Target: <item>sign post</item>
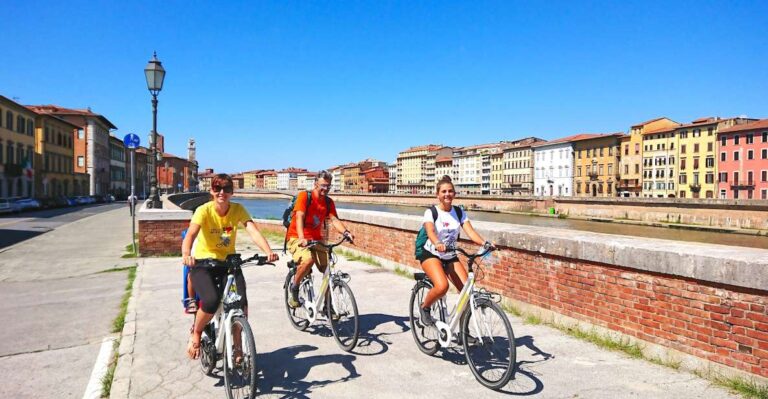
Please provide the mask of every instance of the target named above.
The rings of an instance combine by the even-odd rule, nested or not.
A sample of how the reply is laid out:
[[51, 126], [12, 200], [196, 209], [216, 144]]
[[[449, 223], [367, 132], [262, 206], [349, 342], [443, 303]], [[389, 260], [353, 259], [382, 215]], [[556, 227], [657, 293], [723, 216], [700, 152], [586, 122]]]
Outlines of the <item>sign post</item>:
[[126, 147], [130, 149], [130, 193], [129, 202], [130, 212], [132, 219], [132, 226], [131, 241], [133, 249], [133, 255], [138, 256], [135, 239], [135, 207], [136, 203], [135, 188], [135, 150], [140, 144], [140, 139], [136, 134], [130, 133], [124, 137], [124, 143]]

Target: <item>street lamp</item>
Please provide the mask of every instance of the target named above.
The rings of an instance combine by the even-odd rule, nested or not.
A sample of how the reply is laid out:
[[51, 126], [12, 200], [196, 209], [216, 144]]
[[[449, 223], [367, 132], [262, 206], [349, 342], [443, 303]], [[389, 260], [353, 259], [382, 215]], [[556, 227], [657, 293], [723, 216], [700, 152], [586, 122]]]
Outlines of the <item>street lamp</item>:
[[144, 69], [144, 73], [147, 79], [147, 88], [152, 95], [152, 141], [151, 146], [152, 152], [150, 155], [151, 167], [149, 182], [149, 208], [162, 208], [163, 204], [160, 200], [157, 190], [157, 169], [156, 165], [157, 151], [157, 96], [163, 88], [163, 81], [165, 78], [165, 70], [162, 63], [157, 58], [157, 52], [152, 54], [152, 58]]
[[148, 203], [148, 208], [162, 208], [162, 203], [159, 198], [157, 187], [157, 171], [156, 166], [157, 150], [157, 96], [162, 89], [164, 79], [165, 75], [165, 71], [161, 63], [156, 56], [156, 52], [153, 52], [153, 58], [146, 66], [144, 71], [146, 76], [147, 86], [152, 96], [153, 118], [153, 124], [151, 142], [151, 150], [150, 159], [151, 163], [150, 180], [150, 200]]

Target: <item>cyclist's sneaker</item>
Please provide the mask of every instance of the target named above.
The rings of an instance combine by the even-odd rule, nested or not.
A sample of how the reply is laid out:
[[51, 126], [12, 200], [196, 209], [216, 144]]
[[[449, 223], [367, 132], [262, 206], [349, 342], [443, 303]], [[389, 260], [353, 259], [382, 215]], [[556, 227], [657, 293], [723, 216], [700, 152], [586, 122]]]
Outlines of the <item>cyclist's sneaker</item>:
[[185, 313], [190, 314], [194, 314], [198, 311], [198, 306], [197, 301], [193, 298], [187, 298], [184, 300], [185, 312]]
[[421, 323], [425, 326], [432, 326], [435, 324], [435, 320], [432, 317], [430, 313], [430, 309], [428, 308], [420, 308], [420, 317]]
[[[341, 316], [337, 313], [333, 307], [331, 307], [331, 315], [330, 317], [335, 321], [336, 321], [340, 320]], [[325, 307], [321, 310], [321, 313], [328, 317], [327, 310]]]
[[290, 294], [288, 299], [288, 303], [289, 307], [294, 308], [296, 308], [300, 306], [300, 304], [298, 298], [299, 291], [299, 287], [292, 282], [290, 284]]

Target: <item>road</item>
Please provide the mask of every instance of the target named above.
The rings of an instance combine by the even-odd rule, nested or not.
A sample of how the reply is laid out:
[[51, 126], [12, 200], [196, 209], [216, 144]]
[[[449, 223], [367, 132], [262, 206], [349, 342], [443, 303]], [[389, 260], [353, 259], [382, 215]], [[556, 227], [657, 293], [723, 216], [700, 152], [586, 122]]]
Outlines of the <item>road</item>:
[[28, 239], [38, 236], [68, 223], [109, 210], [120, 208], [124, 208], [128, 212], [127, 207], [125, 203], [114, 203], [110, 204], [97, 204], [74, 207], [50, 209], [21, 213], [16, 215], [5, 215], [0, 218], [0, 250]]
[[[22, 214], [18, 217], [0, 217], [0, 234], [6, 247], [0, 250], [0, 318], [4, 326], [0, 330], [0, 375], [5, 376], [0, 388], [0, 397], [7, 398], [82, 398], [103, 339], [111, 334], [111, 322], [117, 314], [126, 283], [127, 271], [103, 273], [108, 270], [135, 264], [135, 260], [119, 258], [130, 241], [130, 218], [123, 204], [109, 204]], [[8, 231], [16, 232], [14, 237], [7, 238]]]

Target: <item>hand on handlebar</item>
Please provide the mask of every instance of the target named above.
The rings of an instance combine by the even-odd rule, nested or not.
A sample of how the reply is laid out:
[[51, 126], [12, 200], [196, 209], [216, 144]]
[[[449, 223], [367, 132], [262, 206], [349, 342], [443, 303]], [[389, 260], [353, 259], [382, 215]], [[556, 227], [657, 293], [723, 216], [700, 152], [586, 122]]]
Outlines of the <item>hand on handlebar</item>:
[[436, 245], [435, 244], [435, 249], [439, 252], [443, 253], [447, 251], [448, 247], [443, 243], [441, 242]]
[[344, 237], [348, 239], [351, 243], [354, 243], [354, 236], [351, 232], [347, 230], [343, 234]]
[[190, 266], [190, 267], [194, 266], [196, 261], [193, 255], [189, 254], [191, 255], [183, 255], [182, 257], [182, 261], [183, 265]]
[[307, 247], [308, 245], [308, 240], [307, 240], [303, 238], [301, 239], [299, 239], [299, 241], [298, 245], [301, 247]]
[[272, 252], [268, 254], [267, 255], [267, 262], [273, 262], [278, 260], [279, 258], [278, 254]]

